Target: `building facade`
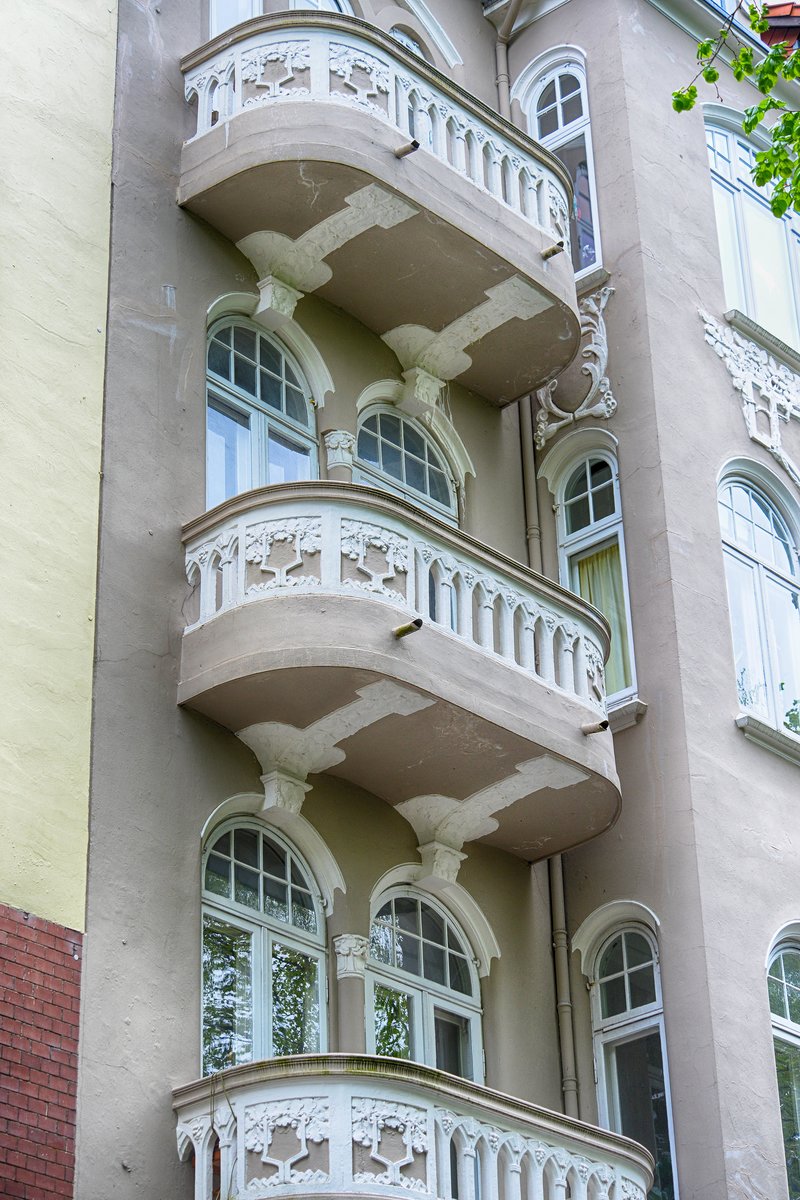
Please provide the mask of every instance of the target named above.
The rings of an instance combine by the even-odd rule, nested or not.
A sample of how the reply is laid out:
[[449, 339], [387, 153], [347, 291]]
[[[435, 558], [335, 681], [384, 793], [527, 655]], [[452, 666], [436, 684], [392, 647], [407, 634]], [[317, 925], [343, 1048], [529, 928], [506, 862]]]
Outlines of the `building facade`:
[[[78, 1197], [434, 1196], [449, 1200], [777, 1200], [800, 1197], [800, 893], [792, 815], [800, 790], [800, 221], [773, 218], [748, 173], [758, 146], [740, 133], [748, 89], [725, 80], [704, 111], [674, 115], [668, 97], [694, 73], [697, 36], [711, 34], [736, 6], [703, 0], [295, 0], [122, 0], [113, 66], [111, 13], [85, 13], [89, 85], [62, 112], [85, 122], [88, 248], [65, 239], [59, 252], [87, 264], [68, 312], [84, 323], [79, 358], [61, 358], [61, 327], [38, 354], [27, 308], [16, 347], [58, 363], [76, 394], [44, 392], [32, 410], [55, 430], [74, 409], [83, 424], [57, 440], [67, 505], [23, 464], [18, 487], [36, 518], [60, 582], [58, 611], [35, 616], [44, 589], [23, 590], [17, 619], [76, 631], [60, 670], [49, 654], [5, 696], [15, 743], [33, 747], [12, 788], [9, 914], [58, 920], [82, 964], [74, 1194]], [[69, 1194], [69, 1174], [16, 1179], [14, 1196]], [[113, 193], [107, 235], [109, 86], [115, 78]], [[99, 520], [100, 385], [108, 292]], [[95, 640], [91, 731], [87, 712], [92, 626]], [[40, 986], [26, 962], [16, 989]]]

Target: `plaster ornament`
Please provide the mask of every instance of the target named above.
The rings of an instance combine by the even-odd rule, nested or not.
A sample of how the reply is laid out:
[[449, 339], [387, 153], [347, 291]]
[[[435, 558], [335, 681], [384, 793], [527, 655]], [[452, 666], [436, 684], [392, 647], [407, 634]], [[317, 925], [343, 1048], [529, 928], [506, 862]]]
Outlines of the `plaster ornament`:
[[341, 467], [352, 469], [356, 446], [356, 439], [354, 434], [345, 430], [333, 430], [324, 434], [323, 438], [326, 451], [326, 464], [329, 471], [334, 468]]
[[[252, 585], [246, 589], [248, 593], [295, 587], [320, 587], [320, 580], [317, 576], [305, 575], [296, 576], [291, 573], [304, 565], [306, 555], [318, 555], [322, 549], [321, 517], [302, 517], [260, 522], [247, 528], [245, 539], [245, 562], [258, 566], [263, 574], [270, 576], [268, 580]], [[273, 566], [270, 561], [275, 544], [286, 544], [293, 552], [292, 560], [280, 566]]]
[[[260, 1154], [262, 1164], [275, 1168], [275, 1172], [264, 1179], [251, 1180], [248, 1186], [253, 1191], [289, 1184], [314, 1183], [327, 1183], [330, 1177], [326, 1171], [316, 1170], [299, 1172], [294, 1167], [309, 1155], [308, 1142], [318, 1144], [329, 1139], [329, 1108], [327, 1099], [323, 1097], [298, 1098], [246, 1106], [244, 1113], [244, 1146], [246, 1150]], [[274, 1134], [277, 1129], [294, 1131], [298, 1144], [298, 1151], [284, 1160], [270, 1156]]]
[[310, 785], [306, 783], [304, 779], [299, 779], [285, 771], [277, 769], [266, 773], [261, 776], [261, 781], [264, 787], [264, 809], [279, 808], [293, 814], [299, 814], [306, 794], [310, 789]]
[[333, 938], [333, 945], [336, 957], [337, 978], [364, 978], [369, 946], [369, 939], [361, 935], [351, 934], [343, 934]]
[[[415, 1155], [428, 1153], [427, 1113], [424, 1109], [396, 1102], [366, 1098], [354, 1098], [352, 1102], [352, 1141], [369, 1149], [371, 1159], [384, 1170], [377, 1172], [354, 1172], [354, 1182], [397, 1187], [426, 1194], [429, 1190], [425, 1180], [403, 1175], [401, 1169], [414, 1163]], [[381, 1153], [383, 1133], [387, 1129], [400, 1134], [405, 1152], [402, 1158], [391, 1159]]]
[[256, 89], [261, 89], [261, 93], [249, 96], [243, 100], [243, 109], [282, 97], [309, 96], [309, 87], [295, 84], [295, 75], [309, 71], [310, 64], [310, 44], [308, 40], [274, 42], [258, 48], [241, 57], [241, 77], [243, 82], [252, 84]]
[[581, 373], [590, 379], [590, 389], [576, 410], [562, 409], [554, 399], [559, 380], [555, 378], [535, 391], [540, 407], [536, 416], [535, 447], [541, 450], [549, 439], [562, 428], [588, 417], [608, 420], [615, 414], [617, 406], [606, 371], [608, 362], [608, 343], [603, 311], [615, 289], [605, 285], [596, 292], [582, 299], [579, 304], [582, 338], [588, 341], [581, 351], [581, 356], [588, 361], [581, 367]]
[[420, 367], [414, 367], [403, 372], [404, 385], [397, 407], [413, 417], [424, 417], [431, 409], [435, 409], [440, 401], [444, 381]]
[[532, 284], [518, 276], [512, 277], [485, 291], [486, 300], [457, 318], [438, 333], [419, 325], [400, 326], [382, 335], [383, 339], [395, 353], [404, 369], [421, 368], [437, 379], [450, 380], [468, 370], [472, 362], [465, 349], [513, 319], [529, 320], [552, 306], [552, 301]]
[[435, 886], [442, 883], [447, 884], [454, 884], [457, 879], [458, 872], [462, 863], [468, 856], [460, 851], [437, 841], [433, 841], [418, 847], [422, 866], [422, 873], [418, 882], [423, 886]]
[[[369, 523], [343, 519], [341, 525], [341, 547], [343, 556], [355, 562], [358, 571], [368, 577], [363, 580], [343, 579], [344, 586], [380, 594], [403, 605], [407, 598], [399, 592], [386, 586], [387, 581], [395, 579], [398, 574], [408, 574], [410, 548], [408, 538], [393, 531]], [[376, 551], [383, 557], [386, 571], [374, 570], [367, 565], [367, 555], [370, 550]]]
[[740, 393], [746, 430], [750, 439], [767, 450], [786, 472], [796, 487], [800, 488], [800, 466], [783, 446], [783, 431], [792, 419], [800, 422], [800, 377], [787, 366], [779, 362], [764, 349], [734, 330], [725, 322], [719, 322], [701, 309], [700, 314], [705, 326], [705, 339], [725, 365], [731, 377], [734, 389]]
[[295, 309], [298, 302], [303, 296], [303, 292], [292, 287], [273, 274], [270, 274], [258, 281], [259, 300], [252, 314], [253, 320], [268, 330], [277, 331], [293, 319]]
[[[388, 109], [388, 102], [376, 103], [376, 99], [382, 96], [388, 96], [391, 84], [390, 70], [388, 64], [363, 50], [345, 44], [331, 42], [329, 52], [329, 65], [331, 73], [344, 81], [344, 85], [351, 91], [347, 98], [349, 102], [377, 112], [380, 116], [385, 117]], [[369, 81], [368, 85], [358, 82], [366, 76]]]

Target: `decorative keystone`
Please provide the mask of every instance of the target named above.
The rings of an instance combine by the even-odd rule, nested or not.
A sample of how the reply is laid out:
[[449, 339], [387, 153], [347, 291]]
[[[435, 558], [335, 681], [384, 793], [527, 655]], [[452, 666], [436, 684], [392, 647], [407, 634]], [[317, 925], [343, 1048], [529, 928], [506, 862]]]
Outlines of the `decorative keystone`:
[[264, 810], [278, 808], [294, 814], [300, 813], [306, 794], [312, 787], [304, 781], [280, 769], [276, 769], [262, 775], [261, 780], [264, 787]]
[[403, 372], [404, 384], [401, 397], [397, 407], [411, 416], [419, 417], [437, 406], [444, 381], [423, 368], [416, 366]]
[[298, 290], [272, 274], [258, 281], [260, 297], [252, 318], [268, 330], [275, 331], [290, 321], [293, 317], [296, 305], [303, 296], [303, 292]]
[[455, 884], [461, 863], [467, 858], [466, 854], [455, 848], [436, 841], [432, 841], [418, 847], [421, 859], [422, 869], [419, 882], [433, 888]]
[[369, 944], [367, 938], [361, 935], [349, 934], [344, 934], [333, 938], [333, 944], [336, 957], [337, 978], [364, 978]]

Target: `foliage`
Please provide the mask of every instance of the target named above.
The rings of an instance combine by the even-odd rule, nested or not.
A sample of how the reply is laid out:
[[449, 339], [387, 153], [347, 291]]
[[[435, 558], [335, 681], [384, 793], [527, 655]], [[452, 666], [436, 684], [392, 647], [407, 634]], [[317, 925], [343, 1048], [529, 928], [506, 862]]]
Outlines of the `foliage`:
[[800, 114], [774, 95], [774, 89], [780, 80], [793, 81], [800, 79], [800, 49], [788, 54], [786, 42], [775, 45], [761, 56], [736, 31], [736, 19], [740, 14], [746, 18], [752, 31], [758, 36], [769, 28], [766, 3], [750, 3], [740, 0], [716, 36], [701, 40], [697, 45], [698, 71], [689, 84], [673, 92], [672, 103], [676, 112], [690, 111], [698, 100], [698, 83], [702, 81], [716, 88], [721, 68], [730, 70], [737, 81], [750, 80], [764, 98], [746, 109], [742, 125], [743, 132], [749, 135], [772, 113], [781, 115], [764, 131], [769, 140], [768, 147], [756, 153], [752, 174], [756, 186], [767, 189], [773, 214], [779, 218], [790, 209], [800, 212]]

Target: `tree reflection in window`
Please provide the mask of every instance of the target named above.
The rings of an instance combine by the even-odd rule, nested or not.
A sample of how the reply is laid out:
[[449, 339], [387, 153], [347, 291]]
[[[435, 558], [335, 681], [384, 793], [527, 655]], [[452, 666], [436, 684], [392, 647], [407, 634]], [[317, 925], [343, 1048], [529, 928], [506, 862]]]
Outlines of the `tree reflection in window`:
[[774, 1044], [780, 1109], [789, 1194], [790, 1200], [800, 1200], [800, 948], [784, 947], [775, 954], [770, 964], [768, 976], [769, 1003], [773, 1019]]

